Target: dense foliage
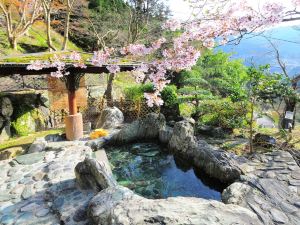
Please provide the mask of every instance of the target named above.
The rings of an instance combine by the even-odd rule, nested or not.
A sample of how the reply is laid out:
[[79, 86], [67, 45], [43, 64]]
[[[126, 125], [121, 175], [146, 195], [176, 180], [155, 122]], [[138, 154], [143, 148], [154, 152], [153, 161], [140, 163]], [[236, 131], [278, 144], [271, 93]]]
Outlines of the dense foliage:
[[162, 98], [164, 102], [164, 105], [168, 107], [171, 106], [173, 106], [178, 103], [177, 87], [174, 85], [168, 85], [162, 90], [161, 95]]
[[246, 110], [242, 110], [243, 105], [239, 102], [243, 102], [246, 96], [247, 70], [241, 60], [230, 60], [231, 55], [220, 51], [216, 53], [207, 50], [199, 59], [195, 66], [189, 71], [183, 71], [180, 75], [180, 87], [179, 91], [180, 97], [180, 102], [187, 102], [194, 105], [193, 117], [201, 123], [214, 126], [220, 126], [226, 128], [240, 127], [243, 123], [244, 117], [245, 119]]
[[[89, 8], [87, 25], [92, 34], [81, 38], [88, 39], [89, 46], [83, 47], [90, 50], [93, 49], [102, 49], [106, 47], [120, 47], [132, 43], [149, 43], [157, 39], [162, 33], [161, 24], [168, 18], [170, 13], [167, 7], [163, 1], [151, 0], [146, 1], [144, 0], [140, 1], [134, 0], [127, 1], [121, 0], [89, 0]], [[85, 45], [83, 41], [82, 45]]]
[[181, 74], [181, 79], [180, 83], [184, 86], [180, 91], [185, 95], [189, 95], [190, 92], [194, 96], [193, 100], [205, 98], [212, 98], [213, 96], [222, 98], [229, 97], [232, 101], [236, 101], [241, 100], [246, 96], [245, 87], [247, 80], [247, 69], [243, 64], [241, 60], [231, 60], [230, 58], [231, 54], [228, 54], [220, 51], [214, 54], [212, 51], [206, 51], [199, 59], [196, 65], [192, 69], [191, 71], [183, 71]]
[[112, 11], [116, 9], [120, 9], [124, 8], [126, 4], [125, 3], [123, 0], [89, 0], [88, 8], [93, 9], [100, 11], [98, 12], [107, 11]]
[[[155, 90], [154, 89], [153, 85], [148, 83], [148, 84], [133, 85], [133, 86], [127, 88], [126, 87], [124, 91], [125, 95], [125, 99], [131, 101], [141, 101], [145, 100], [144, 95], [145, 92], [152, 92]], [[167, 85], [163, 90], [161, 94], [163, 101], [164, 99], [165, 106], [172, 106], [178, 103], [177, 89], [175, 85]]]
[[151, 84], [143, 84], [141, 85], [134, 85], [130, 87], [126, 88], [125, 88], [124, 92], [125, 94], [125, 98], [126, 100], [135, 101], [140, 101], [144, 99], [144, 93], [147, 92], [153, 92], [153, 85]]
[[223, 129], [228, 129], [239, 128], [243, 127], [248, 124], [245, 119], [248, 112], [247, 105], [243, 102], [234, 102], [229, 98], [222, 98], [224, 99], [212, 100], [206, 100], [202, 101], [200, 107], [196, 110], [199, 114], [199, 123], [201, 124], [225, 128]]

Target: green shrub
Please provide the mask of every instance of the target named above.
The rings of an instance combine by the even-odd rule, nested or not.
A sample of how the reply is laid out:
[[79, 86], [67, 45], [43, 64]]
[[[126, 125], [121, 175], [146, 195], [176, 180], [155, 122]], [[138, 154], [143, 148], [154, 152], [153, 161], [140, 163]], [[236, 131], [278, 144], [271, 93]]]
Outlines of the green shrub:
[[[124, 92], [126, 100], [135, 101], [140, 101], [144, 99], [144, 93], [150, 93], [154, 91], [154, 89], [153, 84], [147, 83], [149, 84], [136, 85], [125, 88]], [[167, 85], [161, 93], [161, 96], [164, 101], [164, 104], [167, 106], [171, 106], [177, 103], [177, 95], [176, 90], [177, 90], [176, 86], [172, 85]]]
[[167, 106], [172, 106], [178, 103], [177, 94], [177, 89], [175, 85], [169, 85], [165, 87], [161, 93], [161, 96], [164, 102], [164, 105]]
[[220, 127], [227, 129], [239, 128], [245, 126], [246, 122], [247, 108], [243, 102], [232, 102], [228, 97], [223, 99], [215, 100], [206, 100], [201, 102], [199, 107], [197, 110], [200, 116], [199, 119], [199, 123], [201, 124]]
[[185, 103], [180, 103], [179, 105], [180, 115], [186, 117], [191, 117], [192, 113], [193, 114], [195, 110], [195, 106], [192, 104], [184, 102]]
[[152, 84], [144, 84], [140, 85], [135, 85], [127, 88], [126, 87], [124, 91], [126, 100], [134, 101], [138, 101], [144, 99], [144, 93], [147, 92], [153, 92], [154, 89]]

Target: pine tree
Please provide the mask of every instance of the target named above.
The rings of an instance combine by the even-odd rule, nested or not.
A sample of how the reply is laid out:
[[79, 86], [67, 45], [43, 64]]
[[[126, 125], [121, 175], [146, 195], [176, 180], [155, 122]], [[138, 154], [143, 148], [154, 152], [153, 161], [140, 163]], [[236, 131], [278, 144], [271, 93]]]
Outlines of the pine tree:
[[207, 86], [209, 86], [209, 83], [201, 77], [200, 72], [196, 70], [193, 70], [189, 71], [184, 71], [183, 74], [184, 80], [181, 82], [182, 86], [179, 90], [180, 95], [181, 93], [180, 101], [183, 102], [188, 102], [193, 104], [197, 109], [199, 106], [199, 101], [205, 99], [212, 99], [213, 95], [212, 94]]

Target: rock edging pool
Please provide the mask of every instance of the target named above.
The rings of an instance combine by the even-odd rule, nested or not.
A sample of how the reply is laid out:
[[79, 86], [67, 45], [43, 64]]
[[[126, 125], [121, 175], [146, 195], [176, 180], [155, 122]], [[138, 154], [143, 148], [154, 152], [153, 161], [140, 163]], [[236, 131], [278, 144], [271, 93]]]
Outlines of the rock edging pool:
[[203, 171], [196, 170], [189, 166], [185, 165], [178, 159], [172, 155], [167, 153], [163, 147], [156, 143], [136, 143], [119, 146], [111, 146], [106, 148], [106, 152], [111, 165], [114, 176], [120, 185], [127, 187], [143, 197], [154, 199], [180, 196], [189, 197], [196, 197], [208, 199], [221, 200], [221, 193], [225, 187], [225, 185], [208, 177]]

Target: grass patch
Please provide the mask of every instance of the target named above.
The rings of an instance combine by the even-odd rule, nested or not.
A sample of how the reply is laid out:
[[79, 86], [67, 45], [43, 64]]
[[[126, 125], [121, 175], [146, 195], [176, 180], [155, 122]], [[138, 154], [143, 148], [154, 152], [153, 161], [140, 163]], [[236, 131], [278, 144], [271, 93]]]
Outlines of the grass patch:
[[248, 142], [245, 138], [245, 140], [236, 141], [238, 140], [233, 141], [231, 140], [227, 141], [220, 146], [221, 148], [230, 152], [232, 152], [236, 154], [237, 155], [241, 155], [245, 154], [247, 148]]
[[32, 133], [26, 136], [20, 137], [12, 138], [5, 142], [0, 144], [0, 151], [4, 150], [8, 148], [21, 146], [22, 147], [27, 147], [31, 144], [33, 143], [36, 138], [43, 137], [52, 134], [59, 134], [63, 133], [63, 130], [61, 129], [53, 129], [55, 130], [50, 130], [38, 132]]
[[[55, 55], [68, 55], [72, 51], [80, 52], [82, 59], [86, 61], [88, 66], [91, 63], [89, 62], [93, 55], [92, 53], [82, 53], [83, 50], [70, 41], [67, 43], [68, 51], [60, 51], [62, 47], [63, 41], [63, 36], [53, 30], [51, 32], [52, 41], [53, 46], [58, 50], [54, 52], [48, 52], [46, 28], [45, 24], [41, 21], [37, 21], [29, 30], [27, 35], [25, 35], [19, 39], [18, 44], [18, 49], [16, 50], [11, 49], [8, 42], [6, 34], [5, 27], [0, 27], [0, 64], [11, 63], [22, 63], [26, 64], [36, 60], [48, 61]], [[115, 64], [138, 64], [138, 60], [131, 57], [127, 58], [120, 58], [117, 62], [113, 61], [110, 63]], [[69, 60], [62, 60], [68, 63], [73, 63]], [[37, 54], [27, 54], [29, 53], [39, 53]]]
[[[41, 52], [46, 52], [48, 48], [47, 43], [46, 25], [42, 21], [38, 21], [29, 29], [28, 34], [21, 37], [18, 42], [18, 47], [17, 51], [10, 48], [7, 38], [6, 34], [5, 27], [0, 27], [0, 56], [5, 57], [3, 56], [15, 55], [9, 58], [11, 61], [1, 60], [0, 61], [5, 62], [21, 62], [18, 59], [20, 54]], [[54, 47], [58, 50], [62, 49], [63, 40], [63, 36], [56, 32], [52, 30], [51, 33]], [[73, 43], [70, 40], [67, 45], [70, 51], [82, 51], [82, 49], [78, 47]]]

